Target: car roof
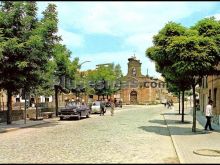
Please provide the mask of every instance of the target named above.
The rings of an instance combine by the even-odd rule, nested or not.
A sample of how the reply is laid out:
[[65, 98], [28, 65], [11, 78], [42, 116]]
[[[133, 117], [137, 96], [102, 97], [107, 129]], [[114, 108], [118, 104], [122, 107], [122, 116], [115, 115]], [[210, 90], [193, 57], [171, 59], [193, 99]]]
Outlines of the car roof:
[[100, 103], [102, 101], [95, 101], [92, 103]]

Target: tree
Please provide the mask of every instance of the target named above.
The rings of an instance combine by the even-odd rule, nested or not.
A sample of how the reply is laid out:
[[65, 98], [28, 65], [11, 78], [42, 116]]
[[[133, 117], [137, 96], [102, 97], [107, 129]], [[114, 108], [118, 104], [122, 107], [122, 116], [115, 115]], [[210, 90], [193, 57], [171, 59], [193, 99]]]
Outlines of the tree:
[[[3, 40], [1, 44], [2, 55], [0, 69], [0, 87], [7, 91], [8, 100], [7, 104], [8, 108], [7, 113], [7, 124], [11, 124], [11, 111], [12, 107], [11, 102], [11, 98], [13, 93], [18, 93], [21, 88], [25, 89], [25, 91], [30, 91], [30, 89], [35, 87], [40, 84], [44, 82], [41, 75], [46, 69], [47, 64], [52, 55], [53, 46], [58, 38], [55, 34], [57, 29], [56, 28], [57, 23], [55, 18], [46, 15], [40, 22], [36, 18], [36, 13], [37, 11], [36, 2], [8, 2], [2, 1], [0, 9], [0, 28], [4, 30], [2, 30], [2, 36]], [[55, 5], [49, 5], [47, 9], [55, 9]]]
[[[174, 71], [175, 69], [175, 74], [178, 74], [181, 79], [184, 80], [184, 77], [188, 79], [191, 86], [193, 90], [194, 102], [195, 100], [195, 85], [199, 82], [201, 77], [215, 70], [215, 66], [219, 61], [219, 52], [217, 47], [215, 43], [212, 38], [208, 37], [200, 36], [198, 35], [198, 31], [193, 29], [187, 29], [179, 24], [174, 23], [170, 22], [171, 23], [166, 24], [164, 28], [160, 31], [158, 35], [154, 36], [154, 46], [148, 49], [146, 53], [148, 57], [157, 62], [157, 70], [158, 70], [166, 75], [166, 73], [172, 73], [168, 71], [171, 67]], [[193, 116], [193, 126], [192, 131], [195, 132], [196, 128], [195, 124], [196, 116], [195, 106], [194, 105]]]
[[179, 115], [180, 113], [180, 95], [182, 92], [182, 116], [181, 121], [184, 122], [184, 95], [185, 91], [189, 89], [190, 87], [191, 79], [188, 79], [188, 77], [178, 76], [175, 74], [177, 72], [173, 71], [170, 76], [168, 76], [169, 74], [167, 76], [167, 71], [166, 74], [166, 82], [168, 83], [167, 87], [168, 85], [168, 90], [170, 90], [175, 93], [179, 92], [178, 93], [179, 97]]
[[200, 82], [202, 77], [207, 74], [211, 72], [210, 71], [214, 70], [214, 66], [219, 63], [215, 62], [218, 61], [220, 55], [218, 49], [216, 45], [211, 38], [198, 36], [192, 36], [184, 37], [186, 36], [181, 36], [181, 37], [174, 39], [169, 49], [171, 54], [171, 52], [178, 54], [177, 60], [178, 61], [174, 64], [177, 69], [177, 72], [184, 75], [188, 75], [188, 77], [192, 80], [191, 82], [191, 86], [193, 90], [194, 105], [193, 116], [193, 126], [192, 131], [196, 133], [196, 111], [195, 107], [196, 103], [195, 90], [195, 86]]
[[107, 96], [108, 99], [108, 96], [113, 94], [119, 90], [118, 86], [117, 88], [116, 86], [116, 82], [121, 80], [122, 74], [121, 68], [119, 64], [115, 65], [113, 63], [107, 66], [103, 65], [101, 65], [94, 71], [89, 72], [88, 77], [87, 79], [91, 82], [92, 82], [90, 86], [95, 89], [95, 94], [99, 96]]
[[0, 10], [0, 26], [3, 30], [2, 31], [2, 35], [4, 38], [2, 42], [2, 53], [3, 57], [1, 60], [0, 73], [1, 77], [0, 86], [7, 91], [8, 100], [7, 105], [8, 108], [7, 113], [7, 124], [11, 124], [11, 108], [12, 110], [11, 99], [13, 92], [18, 92], [19, 89], [23, 87], [23, 83], [26, 78], [26, 73], [29, 71], [27, 67], [31, 67], [30, 62], [27, 58], [25, 53], [27, 50], [25, 46], [28, 43], [24, 35], [27, 34], [28, 29], [25, 29], [30, 25], [30, 21], [28, 22], [26, 18], [26, 14], [25, 5], [23, 2], [6, 2], [2, 1]]
[[33, 94], [35, 98], [36, 115], [36, 121], [38, 118], [38, 113], [39, 115], [38, 108], [38, 97], [43, 95], [44, 96], [49, 96], [53, 95], [54, 91], [54, 87], [55, 81], [54, 71], [56, 66], [54, 61], [52, 60], [51, 60], [46, 64], [46, 68], [42, 74], [41, 73], [42, 78], [41, 78], [43, 83], [39, 84], [32, 89], [31, 90], [31, 94]]
[[[196, 30], [198, 31], [198, 35], [203, 37], [207, 37], [214, 41], [217, 46], [218, 51], [220, 52], [220, 46], [219, 48], [220, 42], [220, 21], [216, 20], [215, 17], [211, 17], [209, 18], [205, 18], [199, 21], [193, 26], [192, 25], [191, 29]], [[207, 75], [219, 75], [220, 73], [220, 72], [217, 68], [217, 66], [220, 60], [220, 59], [218, 56], [212, 59], [217, 61], [214, 67], [209, 68], [209, 73], [208, 71]]]
[[[175, 59], [175, 54], [173, 55], [168, 52], [168, 47], [172, 42], [174, 38], [187, 35], [187, 29], [181, 25], [171, 22], [167, 24], [166, 25], [158, 34], [154, 36], [154, 46], [147, 49], [146, 54], [150, 59], [156, 62], [156, 70], [161, 73], [165, 78], [168, 84], [172, 84], [168, 87], [175, 91], [179, 90], [179, 99], [181, 90], [183, 95], [182, 100], [182, 122], [184, 122], [184, 92], [188, 87], [190, 84], [191, 79], [185, 75], [178, 72], [177, 71], [178, 68], [174, 65], [172, 65], [176, 62]], [[179, 105], [179, 114], [180, 112], [180, 103]]]
[[74, 82], [77, 78], [76, 74], [79, 67], [79, 58], [74, 58], [71, 62], [70, 58], [71, 54], [71, 51], [68, 50], [65, 45], [60, 44], [56, 44], [55, 46], [54, 53], [54, 60], [56, 65], [55, 72], [55, 76], [57, 80], [57, 82], [55, 86], [54, 85], [55, 91], [55, 95], [56, 113], [56, 117], [58, 114], [58, 94], [59, 92], [68, 93], [71, 91], [74, 92]]

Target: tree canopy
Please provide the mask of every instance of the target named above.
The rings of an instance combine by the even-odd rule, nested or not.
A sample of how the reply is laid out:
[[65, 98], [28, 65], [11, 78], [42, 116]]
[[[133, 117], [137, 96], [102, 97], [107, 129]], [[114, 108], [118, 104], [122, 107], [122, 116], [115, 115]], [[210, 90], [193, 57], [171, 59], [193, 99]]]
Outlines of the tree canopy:
[[[180, 24], [172, 22], [167, 23], [164, 28], [161, 29], [158, 34], [153, 37], [153, 41], [154, 45], [146, 50], [146, 54], [151, 60], [155, 61], [157, 71], [161, 73], [169, 83], [170, 81], [174, 86], [179, 88], [179, 90], [185, 90], [191, 86], [194, 90], [194, 97], [195, 95], [195, 87], [201, 77], [216, 72], [216, 67], [220, 60], [220, 56], [218, 44], [218, 37], [215, 36], [219, 34], [219, 22], [217, 22], [212, 18], [203, 20], [199, 21], [196, 25], [190, 28], [186, 28]], [[195, 124], [195, 118], [193, 122]], [[195, 126], [193, 130], [195, 131]]]

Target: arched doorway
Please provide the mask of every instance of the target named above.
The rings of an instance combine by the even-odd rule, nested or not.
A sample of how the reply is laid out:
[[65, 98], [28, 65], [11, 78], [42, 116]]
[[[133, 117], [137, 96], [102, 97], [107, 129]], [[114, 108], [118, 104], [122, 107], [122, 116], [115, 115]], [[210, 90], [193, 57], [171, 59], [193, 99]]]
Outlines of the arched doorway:
[[130, 94], [130, 104], [137, 104], [137, 92], [136, 91], [132, 91]]

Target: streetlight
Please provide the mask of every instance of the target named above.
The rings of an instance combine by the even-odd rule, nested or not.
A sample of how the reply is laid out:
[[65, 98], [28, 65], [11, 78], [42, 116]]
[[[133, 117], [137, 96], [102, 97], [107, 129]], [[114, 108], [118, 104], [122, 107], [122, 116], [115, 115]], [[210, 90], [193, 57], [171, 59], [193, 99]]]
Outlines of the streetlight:
[[78, 65], [78, 68], [79, 70], [82, 65], [83, 64], [87, 62], [92, 62], [90, 61], [85, 61], [83, 62]]
[[[79, 99], [80, 93], [84, 93], [85, 91], [85, 87], [83, 87], [83, 86], [78, 84], [75, 88], [72, 89], [72, 92], [75, 93], [77, 99], [78, 97]], [[77, 71], [79, 72], [80, 76], [81, 80], [82, 78], [82, 74], [79, 69], [80, 69], [83, 64], [88, 62], [92, 62], [90, 61], [85, 61], [81, 62], [78, 66]]]

